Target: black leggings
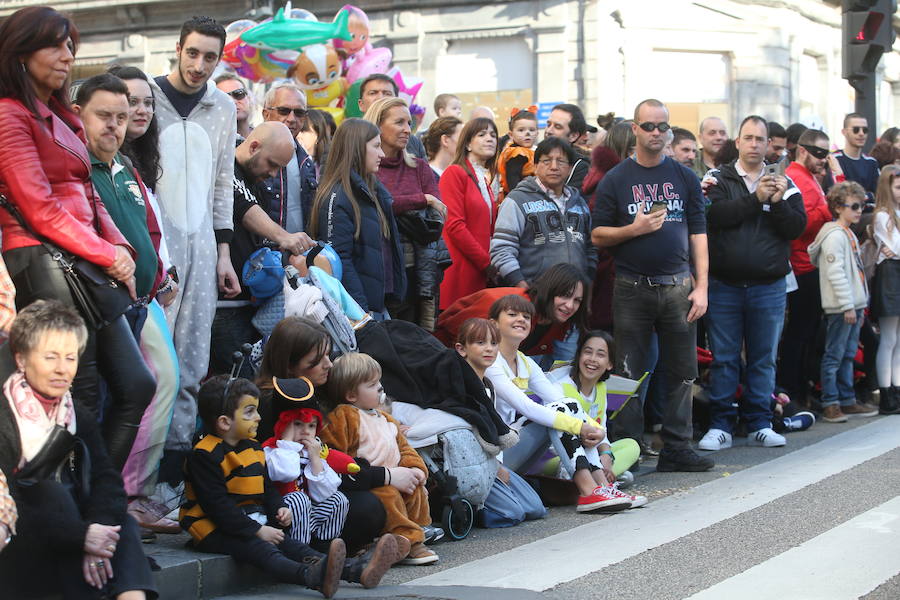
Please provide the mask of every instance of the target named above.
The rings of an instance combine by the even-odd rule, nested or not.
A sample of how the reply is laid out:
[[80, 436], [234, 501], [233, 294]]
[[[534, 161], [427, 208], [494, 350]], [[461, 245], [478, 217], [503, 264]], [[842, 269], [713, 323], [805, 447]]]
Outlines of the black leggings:
[[[143, 414], [155, 394], [156, 384], [154, 377], [147, 366], [125, 317], [121, 316], [107, 326], [97, 331], [88, 330], [88, 338], [72, 388], [75, 401], [93, 411], [99, 418], [101, 414], [100, 375], [105, 379], [111, 398], [110, 409], [103, 419], [104, 438], [111, 459], [118, 470], [122, 469], [132, 448]], [[16, 289], [16, 306], [19, 311], [36, 299], [55, 299], [77, 309], [62, 272], [42, 246], [15, 249], [5, 252], [3, 258]]]

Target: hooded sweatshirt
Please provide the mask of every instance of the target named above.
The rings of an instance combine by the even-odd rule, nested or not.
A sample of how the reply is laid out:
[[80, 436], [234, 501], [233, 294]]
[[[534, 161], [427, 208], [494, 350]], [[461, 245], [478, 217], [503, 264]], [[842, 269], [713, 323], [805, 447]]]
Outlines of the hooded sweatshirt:
[[838, 222], [829, 222], [821, 228], [814, 241], [808, 248], [811, 264], [818, 268], [823, 309], [826, 314], [837, 314], [852, 309], [864, 309], [868, 303], [868, 291], [862, 266], [858, 240], [850, 230], [841, 226]]
[[527, 177], [507, 197], [501, 205], [490, 247], [491, 263], [499, 269], [500, 274], [508, 285], [514, 285], [523, 280], [529, 283], [548, 268], [560, 262], [575, 265], [589, 280], [593, 280], [598, 256], [590, 240], [591, 216], [587, 205], [576, 188], [566, 187], [569, 193], [563, 210], [542, 188], [535, 177]]

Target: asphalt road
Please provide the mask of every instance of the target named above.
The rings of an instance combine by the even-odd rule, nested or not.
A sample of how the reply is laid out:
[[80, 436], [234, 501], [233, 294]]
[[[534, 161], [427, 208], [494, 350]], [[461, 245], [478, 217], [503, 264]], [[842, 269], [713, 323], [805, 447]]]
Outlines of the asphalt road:
[[[436, 544], [441, 561], [432, 567], [400, 567], [391, 570], [377, 590], [366, 590], [348, 585], [341, 589], [338, 598], [528, 599], [542, 597], [562, 600], [617, 598], [685, 599], [729, 598], [900, 599], [900, 417], [851, 420], [848, 424], [817, 423], [810, 431], [789, 434], [786, 448], [768, 449], [747, 446], [737, 437], [734, 448], [714, 453], [716, 468], [706, 473], [655, 473], [653, 461], [643, 464], [633, 488], [651, 498], [647, 507], [610, 515], [577, 514], [572, 507], [552, 508], [547, 518], [506, 529], [475, 529], [465, 541]], [[292, 586], [273, 587], [227, 598], [247, 600], [317, 597]]]

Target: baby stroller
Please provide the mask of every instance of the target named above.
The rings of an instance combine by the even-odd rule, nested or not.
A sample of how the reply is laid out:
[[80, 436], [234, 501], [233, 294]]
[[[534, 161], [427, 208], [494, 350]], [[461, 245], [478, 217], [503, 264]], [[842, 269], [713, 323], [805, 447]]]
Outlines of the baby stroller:
[[427, 484], [432, 521], [441, 524], [446, 534], [454, 541], [466, 538], [474, 524], [476, 511], [482, 507], [490, 491], [499, 466], [499, 462], [483, 448], [468, 424], [460, 418], [438, 409], [427, 409], [401, 402], [392, 402], [392, 415], [399, 421], [412, 426], [406, 435], [410, 445], [417, 450], [428, 468], [429, 476]]

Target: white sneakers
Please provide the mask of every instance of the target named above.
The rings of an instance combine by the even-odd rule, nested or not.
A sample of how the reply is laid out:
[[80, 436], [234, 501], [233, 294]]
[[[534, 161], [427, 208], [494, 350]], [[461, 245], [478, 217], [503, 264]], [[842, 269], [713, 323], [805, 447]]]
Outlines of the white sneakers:
[[771, 428], [764, 428], [756, 431], [748, 433], [748, 444], [766, 447], [779, 447], [787, 445], [785, 437], [777, 433]]
[[731, 434], [719, 429], [712, 428], [707, 432], [698, 444], [698, 449], [709, 451], [715, 451], [732, 447], [733, 438]]
[[[716, 451], [732, 447], [733, 441], [732, 435], [722, 430], [713, 428], [707, 432], [697, 445], [699, 449], [707, 451]], [[785, 437], [777, 433], [772, 428], [764, 428], [757, 431], [748, 433], [748, 445], [752, 445], [766, 447], [778, 447], [783, 446], [787, 443]]]

